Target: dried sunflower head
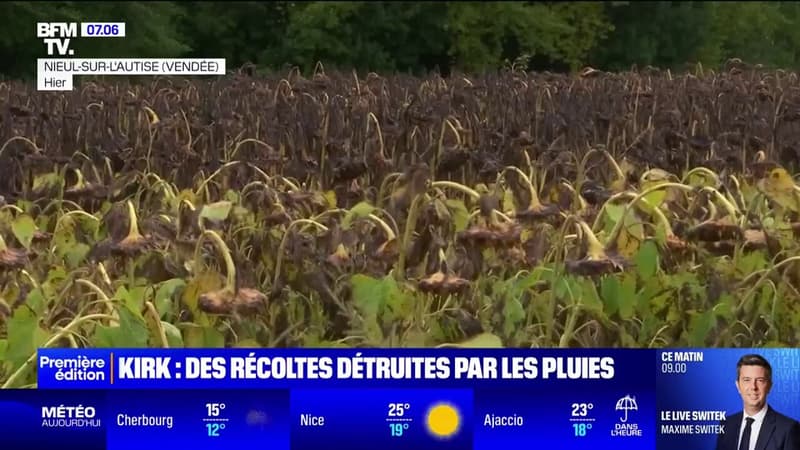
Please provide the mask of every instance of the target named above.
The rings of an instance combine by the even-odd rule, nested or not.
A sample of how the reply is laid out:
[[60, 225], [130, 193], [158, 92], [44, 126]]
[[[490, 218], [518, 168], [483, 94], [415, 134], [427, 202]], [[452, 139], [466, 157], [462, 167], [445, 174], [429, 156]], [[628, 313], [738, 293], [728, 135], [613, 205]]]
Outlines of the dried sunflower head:
[[556, 204], [539, 204], [524, 210], [515, 212], [514, 217], [521, 220], [532, 221], [540, 221], [549, 219], [559, 215], [561, 211], [560, 207]]
[[479, 246], [483, 246], [488, 244], [494, 236], [494, 234], [488, 227], [479, 225], [473, 225], [467, 229], [458, 233], [457, 240], [460, 243], [470, 243]]
[[742, 231], [740, 227], [726, 218], [720, 219], [707, 220], [689, 229], [687, 233], [687, 239], [706, 242], [714, 242], [728, 240], [736, 240], [742, 237]]
[[351, 260], [350, 254], [347, 250], [343, 244], [339, 244], [334, 252], [328, 256], [327, 261], [331, 264], [336, 267], [342, 267], [346, 264]]
[[137, 235], [130, 235], [119, 241], [112, 244], [111, 249], [111, 253], [117, 255], [131, 257], [149, 249], [153, 247], [153, 242], [149, 236], [144, 236], [136, 234]]
[[578, 260], [570, 260], [566, 262], [567, 271], [576, 275], [593, 276], [616, 272], [624, 270], [627, 264], [624, 258], [614, 253], [607, 251], [597, 238], [588, 225], [584, 221], [579, 221], [578, 225], [583, 234], [587, 244], [586, 256]]
[[2, 247], [6, 247], [0, 251], [0, 269], [9, 270], [22, 268], [29, 263], [29, 253], [23, 249], [17, 249], [5, 246]]
[[446, 274], [440, 271], [439, 271], [419, 281], [418, 286], [421, 291], [427, 293], [432, 293], [438, 295], [446, 295], [463, 292], [470, 285], [469, 281], [453, 274]]
[[457, 242], [462, 244], [469, 243], [480, 247], [485, 246], [502, 247], [506, 247], [514, 245], [520, 242], [521, 234], [521, 228], [517, 223], [505, 223], [491, 224], [487, 226], [479, 225], [474, 225], [467, 229], [457, 234]]
[[666, 246], [670, 251], [677, 252], [682, 252], [688, 248], [688, 243], [684, 240], [674, 234], [668, 234], [666, 237]]
[[377, 249], [374, 254], [377, 259], [385, 261], [390, 261], [395, 260], [399, 252], [399, 247], [398, 240], [395, 238], [383, 242]]
[[607, 254], [600, 258], [593, 258], [588, 256], [579, 260], [573, 260], [567, 261], [566, 266], [568, 272], [572, 274], [583, 276], [596, 276], [623, 271], [627, 265], [624, 259], [617, 255]]
[[198, 305], [199, 309], [209, 314], [226, 315], [234, 313], [245, 315], [250, 315], [262, 312], [267, 302], [267, 296], [256, 289], [248, 288], [240, 288], [234, 292], [232, 289], [224, 288], [219, 290], [206, 293], [201, 295], [198, 300]]

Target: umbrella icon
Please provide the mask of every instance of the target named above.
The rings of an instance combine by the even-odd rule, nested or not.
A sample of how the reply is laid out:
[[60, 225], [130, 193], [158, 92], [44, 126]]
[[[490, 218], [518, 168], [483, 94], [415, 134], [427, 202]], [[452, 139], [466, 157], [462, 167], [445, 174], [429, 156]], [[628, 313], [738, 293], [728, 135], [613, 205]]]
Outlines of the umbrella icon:
[[628, 418], [628, 412], [632, 410], [638, 410], [638, 406], [635, 397], [631, 397], [630, 395], [626, 395], [626, 396], [618, 400], [616, 404], [615, 410], [619, 411], [620, 410], [624, 410], [624, 417], [620, 418], [621, 422], [627, 422]]

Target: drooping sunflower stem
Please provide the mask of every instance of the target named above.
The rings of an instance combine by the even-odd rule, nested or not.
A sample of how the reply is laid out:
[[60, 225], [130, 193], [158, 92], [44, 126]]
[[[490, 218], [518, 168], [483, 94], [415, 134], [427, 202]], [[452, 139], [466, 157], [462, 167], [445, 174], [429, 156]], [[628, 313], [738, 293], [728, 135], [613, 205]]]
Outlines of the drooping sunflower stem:
[[587, 243], [587, 257], [591, 260], [600, 260], [605, 258], [605, 247], [599, 240], [589, 226], [583, 220], [578, 220], [576, 223], [580, 233]]
[[[87, 322], [108, 320], [118, 322], [117, 318], [104, 314], [98, 313], [78, 316], [52, 336], [39, 348], [48, 348], [71, 333], [73, 329]], [[7, 389], [13, 387], [16, 380], [26, 373], [26, 372], [35, 362], [37, 357], [37, 353], [35, 350], [30, 357], [13, 373], [9, 377], [0, 389]]]
[[82, 171], [79, 169], [72, 169], [76, 176], [76, 183], [74, 184], [74, 188], [81, 188], [85, 186], [85, 180]]
[[[320, 162], [320, 174], [326, 174], [327, 165], [326, 164], [328, 157], [328, 138], [330, 127], [330, 113], [326, 110], [323, 114], [321, 135], [320, 140], [319, 160]], [[325, 175], [322, 175], [318, 181], [318, 189], [322, 190], [326, 184], [325, 179]]]
[[528, 187], [529, 192], [530, 196], [529, 209], [537, 209], [542, 207], [541, 203], [539, 199], [537, 191], [534, 185], [529, 177], [521, 170], [515, 166], [506, 166], [502, 171], [497, 178], [497, 183], [504, 179], [505, 175], [507, 171], [512, 171], [517, 173]]
[[415, 228], [418, 214], [419, 206], [424, 200], [425, 196], [424, 194], [418, 194], [412, 201], [409, 210], [402, 240], [400, 244], [397, 266], [396, 280], [401, 280], [405, 278], [406, 262], [406, 251], [411, 241], [411, 237]]
[[202, 180], [198, 188], [194, 192], [197, 197], [205, 190], [208, 183], [225, 169], [236, 165], [240, 164], [240, 161], [231, 161], [226, 163], [220, 167], [210, 175]]
[[624, 179], [625, 175], [621, 168], [617, 162], [609, 152], [605, 149], [592, 148], [585, 154], [580, 163], [580, 168], [581, 168], [579, 176], [585, 175], [585, 168], [588, 163], [589, 157], [598, 152], [603, 154], [611, 166], [615, 173], [618, 179]]
[[[348, 210], [341, 208], [335, 208], [326, 210], [310, 219], [314, 221], [319, 222], [324, 218], [337, 214], [347, 214]], [[308, 224], [305, 225], [309, 226]]]
[[741, 185], [738, 179], [733, 175], [728, 175], [728, 178], [735, 187], [736, 194], [738, 195], [735, 199], [733, 193], [727, 192], [731, 199], [739, 203], [737, 204], [744, 208], [746, 207], [746, 202], [742, 193]]
[[651, 168], [642, 173], [639, 178], [640, 182], [655, 181], [657, 180], [650, 180], [651, 175], [656, 175], [660, 179], [656, 182], [660, 181], [662, 182], [667, 180], [671, 181], [680, 182], [684, 182], [679, 179], [677, 175], [665, 171], [657, 168]]
[[625, 179], [625, 174], [613, 156], [605, 149], [601, 151], [617, 175], [618, 179]]
[[526, 149], [526, 151], [522, 151], [525, 159], [526, 165], [528, 168], [529, 174], [529, 178], [532, 179], [535, 175], [535, 170], [529, 153]]
[[33, 149], [33, 153], [37, 154], [41, 154], [42, 151], [34, 142], [27, 138], [22, 136], [15, 136], [6, 141], [0, 149], [0, 155], [2, 155], [7, 146], [11, 143], [17, 140], [20, 140], [30, 145]]
[[[234, 160], [236, 161], [229, 161], [220, 167], [210, 175], [204, 179], [194, 193], [198, 197], [205, 189], [207, 193], [207, 184], [217, 176], [224, 170], [235, 165], [243, 164], [243, 161]], [[261, 169], [251, 164], [247, 166], [253, 169], [253, 170], [264, 178], [266, 182], [272, 181], [272, 178]], [[296, 184], [281, 176], [278, 178], [295, 191], [300, 189]]]
[[[603, 213], [607, 205], [619, 199], [634, 199], [637, 195], [632, 192], [623, 192], [614, 195], [606, 202], [602, 206], [593, 224], [592, 229], [595, 230], [599, 228], [600, 223], [603, 219]], [[645, 203], [650, 207], [650, 211], [655, 218], [665, 229], [668, 236], [674, 236], [674, 233], [672, 229], [671, 224], [659, 207]], [[639, 202], [643, 202], [643, 199], [639, 199]]]
[[[373, 215], [382, 221], [386, 225], [390, 226], [390, 231], [392, 231], [392, 235], [396, 238], [399, 233], [399, 227], [395, 219], [386, 209], [382, 208], [375, 208], [375, 210], [369, 215]], [[383, 217], [380, 216], [376, 213], [382, 213]]]
[[711, 187], [704, 187], [701, 191], [708, 191], [714, 194], [714, 197], [721, 203], [728, 214], [734, 221], [738, 221], [740, 214], [737, 207], [734, 205], [724, 196], [715, 188]]
[[193, 139], [191, 127], [187, 117], [186, 113], [182, 107], [180, 110], [182, 116], [184, 120], [185, 129], [187, 134], [187, 142], [185, 148], [190, 149], [194, 141]]
[[270, 186], [266, 183], [262, 181], [258, 180], [253, 181], [249, 182], [242, 188], [241, 193], [243, 199], [249, 192], [252, 188], [260, 187], [266, 190], [270, 190]]
[[456, 139], [458, 145], [461, 146], [462, 142], [462, 140], [460, 135], [457, 129], [448, 118], [445, 122], [447, 124], [454, 135]]
[[445, 271], [443, 269], [445, 266], [447, 262], [446, 251], [442, 248], [441, 247], [438, 251], [438, 265], [440, 269], [438, 270], [443, 271]]
[[[385, 146], [380, 124], [377, 118], [373, 112], [368, 112], [367, 131], [367, 136], [369, 132], [369, 126], [370, 122], [369, 119], [371, 119], [375, 126], [379, 141], [379, 155], [382, 159], [386, 157], [385, 152], [384, 146]], [[366, 159], [367, 152], [364, 152], [364, 156]]]
[[152, 302], [148, 301], [145, 304], [145, 306], [147, 311], [150, 315], [153, 320], [161, 342], [162, 348], [169, 348], [169, 342], [166, 335], [160, 316], [155, 306]]
[[109, 297], [105, 293], [101, 288], [91, 281], [83, 278], [76, 279], [74, 283], [82, 285], [93, 291], [97, 295], [99, 299], [106, 308], [108, 315], [113, 317], [117, 317], [116, 311], [113, 303]]
[[288, 225], [281, 239], [276, 260], [275, 269], [273, 279], [273, 285], [277, 285], [281, 272], [281, 268], [283, 256], [288, 238], [293, 227], [300, 224], [304, 224], [316, 226], [319, 229], [324, 232], [328, 232], [328, 227], [312, 219], [307, 219], [301, 218], [293, 221]]
[[0, 207], [0, 212], [6, 209], [9, 209], [14, 211], [19, 214], [24, 214], [24, 210], [13, 204], [7, 204]]
[[387, 237], [388, 241], [396, 239], [396, 234], [394, 231], [384, 220], [372, 213], [370, 213], [367, 217], [374, 222], [383, 229]]
[[571, 192], [578, 208], [578, 210], [584, 210], [587, 206], [585, 199], [579, 194], [572, 184], [567, 181], [562, 179], [560, 185], [564, 187]]
[[687, 172], [684, 176], [680, 181], [681, 183], [688, 184], [688, 182], [693, 175], [701, 175], [709, 178], [713, 180], [715, 185], [719, 183], [719, 178], [717, 174], [709, 169], [705, 167], [695, 167]]
[[128, 237], [141, 236], [138, 225], [138, 221], [133, 203], [131, 201], [127, 201], [127, 205], [129, 220], [129, 228]]
[[176, 232], [179, 236], [183, 230], [182, 229], [183, 224], [181, 218], [182, 214], [181, 213], [181, 208], [184, 203], [188, 206], [189, 210], [193, 212], [196, 211], [196, 207], [192, 202], [187, 199], [182, 199], [178, 204], [176, 218]]
[[[738, 312], [744, 309], [758, 289], [768, 279], [769, 275], [789, 264], [795, 262], [800, 262], [800, 256], [791, 256], [763, 270], [763, 274], [761, 276], [750, 288], [742, 298], [741, 302], [733, 307], [733, 314], [738, 314]], [[746, 280], [750, 278], [749, 275]], [[751, 274], [752, 276], [756, 274]]]
[[456, 182], [448, 181], [440, 181], [433, 181], [430, 186], [432, 188], [450, 188], [465, 193], [475, 201], [480, 200], [480, 195], [477, 191], [462, 184]]
[[394, 172], [389, 174], [385, 177], [381, 183], [376, 200], [376, 206], [381, 207], [386, 190], [389, 184], [397, 180], [404, 175], [402, 172]]
[[[500, 224], [498, 219], [502, 219], [505, 223], [513, 223], [515, 219], [513, 219], [504, 213], [495, 209], [493, 209], [490, 215], [490, 219], [493, 224]], [[477, 216], [481, 214], [480, 210], [476, 210], [469, 214], [469, 220], [470, 222]]]
[[235, 293], [236, 285], [236, 268], [229, 248], [219, 234], [212, 230], [205, 230], [196, 243], [194, 255], [194, 263], [195, 271], [200, 267], [201, 261], [201, 252], [202, 246], [206, 238], [210, 239], [213, 242], [219, 253], [224, 259], [226, 267], [226, 284], [225, 288]]
[[90, 219], [95, 222], [99, 222], [98, 218], [80, 209], [69, 211], [59, 216], [56, 222], [54, 229], [54, 233], [58, 232], [60, 229], [62, 221], [69, 217], [74, 216], [81, 216]]
[[[625, 220], [632, 207], [649, 194], [656, 191], [673, 187], [689, 192], [694, 191], [693, 187], [681, 183], [669, 182], [664, 182], [655, 185], [643, 190], [639, 193], [629, 202], [624, 207], [620, 220], [617, 222], [609, 235], [609, 242], [615, 241], [624, 226]], [[606, 203], [611, 201], [616, 197], [611, 197]], [[654, 208], [657, 206], [651, 205], [649, 205]], [[605, 203], [602, 208], [605, 209]]]
[[444, 149], [444, 143], [445, 135], [447, 128], [447, 121], [446, 119], [442, 122], [436, 150], [433, 156], [433, 160], [430, 166], [431, 179], [435, 178], [436, 172], [436, 168], [441, 160]]

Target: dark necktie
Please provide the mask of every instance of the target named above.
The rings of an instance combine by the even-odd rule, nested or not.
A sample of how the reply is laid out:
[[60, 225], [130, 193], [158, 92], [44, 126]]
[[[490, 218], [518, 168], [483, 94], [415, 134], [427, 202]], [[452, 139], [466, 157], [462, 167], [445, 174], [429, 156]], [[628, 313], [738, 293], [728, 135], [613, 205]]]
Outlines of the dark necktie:
[[746, 425], [743, 432], [739, 447], [739, 450], [748, 450], [750, 442], [752, 425], [755, 419], [751, 417], [746, 417]]

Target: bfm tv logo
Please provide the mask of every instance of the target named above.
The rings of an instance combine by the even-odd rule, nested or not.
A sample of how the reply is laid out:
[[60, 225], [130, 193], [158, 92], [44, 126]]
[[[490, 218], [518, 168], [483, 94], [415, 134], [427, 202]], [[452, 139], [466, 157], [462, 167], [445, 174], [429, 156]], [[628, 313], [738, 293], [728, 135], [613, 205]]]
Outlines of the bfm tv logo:
[[62, 404], [58, 406], [42, 406], [42, 427], [53, 428], [96, 428], [101, 426], [101, 420], [96, 417], [96, 411], [94, 407], [81, 405], [75, 406], [66, 406]]
[[78, 37], [78, 28], [77, 23], [49, 22], [37, 22], [37, 38], [44, 38], [43, 41], [47, 46], [47, 55], [54, 55], [55, 50], [60, 55], [74, 55], [74, 50], [69, 48], [70, 40]]

